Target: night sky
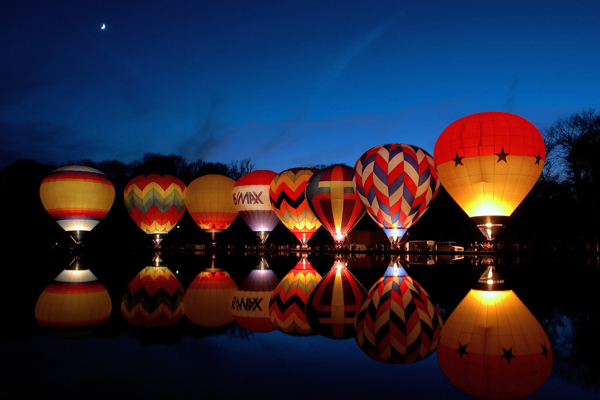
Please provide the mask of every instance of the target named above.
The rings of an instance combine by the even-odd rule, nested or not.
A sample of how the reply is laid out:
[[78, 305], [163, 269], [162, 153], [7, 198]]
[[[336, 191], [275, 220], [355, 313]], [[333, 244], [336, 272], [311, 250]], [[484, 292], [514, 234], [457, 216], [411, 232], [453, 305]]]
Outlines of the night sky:
[[561, 118], [592, 107], [600, 110], [600, 3], [596, 1], [518, 1], [484, 2], [414, 1], [152, 1], [23, 1], [2, 2], [0, 17], [0, 168], [20, 158], [54, 163], [89, 158], [97, 162], [112, 159], [128, 162], [141, 158], [144, 152], [177, 153], [191, 162], [198, 159], [225, 162], [251, 157], [257, 169], [269, 169], [277, 172], [293, 167], [342, 162], [351, 165], [368, 148], [385, 143], [410, 143], [432, 152], [440, 131], [457, 119], [476, 112], [503, 111], [519, 114], [542, 130]]

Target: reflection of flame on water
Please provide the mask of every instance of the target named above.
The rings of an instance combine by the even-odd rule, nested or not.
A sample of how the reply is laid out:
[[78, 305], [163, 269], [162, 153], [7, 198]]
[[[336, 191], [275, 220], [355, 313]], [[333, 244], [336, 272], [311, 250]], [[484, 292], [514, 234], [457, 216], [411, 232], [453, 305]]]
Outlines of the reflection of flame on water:
[[441, 333], [438, 349], [438, 361], [441, 369], [450, 382], [464, 392], [477, 397], [499, 399], [516, 399], [531, 395], [543, 386], [549, 377], [552, 369], [552, 350], [546, 333], [533, 315], [497, 273], [493, 267], [488, 267], [475, 288], [470, 291], [448, 318]]

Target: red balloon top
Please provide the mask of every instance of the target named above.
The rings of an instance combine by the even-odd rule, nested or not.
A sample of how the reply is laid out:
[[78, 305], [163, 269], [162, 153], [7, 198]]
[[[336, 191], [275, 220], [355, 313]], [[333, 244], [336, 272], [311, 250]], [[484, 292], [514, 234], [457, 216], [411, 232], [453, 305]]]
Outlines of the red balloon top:
[[278, 175], [277, 173], [269, 170], [256, 170], [248, 173], [239, 178], [236, 182], [235, 186], [250, 185], [270, 185], [274, 177]]
[[457, 155], [461, 157], [471, 157], [495, 155], [503, 150], [512, 155], [519, 156], [540, 157], [545, 161], [545, 147], [543, 137], [534, 125], [522, 117], [513, 114], [501, 112], [483, 112], [464, 117], [450, 124], [441, 134], [436, 143], [434, 151], [434, 159], [437, 166], [454, 159]]

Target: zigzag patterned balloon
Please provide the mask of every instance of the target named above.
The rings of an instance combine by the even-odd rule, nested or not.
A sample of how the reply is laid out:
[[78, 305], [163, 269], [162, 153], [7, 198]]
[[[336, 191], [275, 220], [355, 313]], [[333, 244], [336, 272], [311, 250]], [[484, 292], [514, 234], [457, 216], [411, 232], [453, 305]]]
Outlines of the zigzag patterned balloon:
[[184, 315], [183, 304], [184, 290], [180, 283], [173, 273], [166, 266], [149, 266], [141, 270], [128, 286], [121, 302], [121, 311], [126, 321], [134, 326], [155, 327], [159, 326], [166, 327], [178, 322]]
[[405, 270], [394, 263], [374, 285], [369, 291], [356, 318], [356, 341], [358, 345], [369, 357], [381, 362], [401, 364], [419, 361], [429, 356], [436, 349], [442, 326], [442, 320], [438, 309], [431, 301], [428, 295], [417, 282], [407, 275]]
[[157, 235], [157, 240], [168, 233], [178, 222], [185, 211], [185, 185], [179, 178], [169, 175], [150, 174], [137, 176], [130, 180], [126, 186], [124, 192], [125, 205], [129, 214], [135, 222], [146, 234]]
[[355, 164], [353, 181], [355, 189], [368, 213], [379, 226], [383, 228], [392, 243], [403, 236], [407, 229], [415, 223], [426, 211], [431, 201], [437, 194], [440, 185], [432, 156], [424, 150], [416, 146], [401, 144], [387, 144], [374, 147], [363, 154]]
[[302, 336], [311, 335], [313, 331], [306, 319], [305, 309], [310, 295], [316, 286], [322, 280], [321, 276], [306, 259], [302, 259], [280, 282], [273, 292], [269, 304], [269, 315], [272, 321], [279, 330], [290, 335]]
[[319, 170], [312, 168], [293, 168], [282, 172], [273, 179], [269, 192], [271, 205], [273, 210], [277, 216], [282, 222], [300, 241], [304, 245], [318, 229], [322, 225], [310, 209], [306, 200], [304, 191], [308, 180]]

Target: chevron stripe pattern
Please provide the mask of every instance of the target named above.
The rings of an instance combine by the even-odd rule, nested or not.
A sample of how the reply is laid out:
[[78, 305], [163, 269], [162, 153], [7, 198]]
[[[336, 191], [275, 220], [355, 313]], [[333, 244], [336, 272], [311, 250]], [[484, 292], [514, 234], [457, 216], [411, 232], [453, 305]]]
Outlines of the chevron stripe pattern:
[[416, 146], [401, 144], [387, 144], [372, 148], [363, 154], [357, 161], [355, 165], [353, 182], [362, 203], [369, 214], [378, 225], [385, 229], [406, 229], [413, 225], [426, 211], [431, 201], [437, 194], [440, 185], [432, 156], [424, 150]]
[[197, 325], [211, 328], [224, 326], [234, 321], [234, 319], [231, 307], [233, 297], [238, 287], [236, 283], [227, 272], [217, 268], [208, 268], [199, 273], [188, 287], [184, 299], [184, 306], [186, 311], [186, 315], [191, 322]]
[[273, 178], [269, 192], [271, 205], [274, 212], [281, 221], [301, 242], [305, 243], [321, 225], [319, 221], [310, 209], [306, 200], [304, 191], [308, 181], [318, 170], [313, 168], [293, 168], [282, 172]]
[[136, 327], [142, 326], [151, 328], [159, 326], [166, 327], [178, 322], [184, 315], [183, 301], [184, 291], [177, 278], [166, 266], [149, 266], [140, 271], [128, 286], [121, 302], [121, 311], [126, 321]]
[[343, 262], [337, 260], [333, 267], [318, 284], [310, 296], [306, 308], [306, 315], [311, 328], [317, 333], [323, 336], [335, 339], [347, 339], [355, 336], [354, 321], [366, 295], [366, 290], [362, 285], [350, 272]]
[[385, 274], [373, 286], [369, 291], [356, 318], [356, 341], [358, 345], [369, 357], [381, 362], [400, 364], [410, 363], [422, 360], [434, 352], [437, 346], [442, 326], [442, 320], [438, 309], [430, 300], [429, 296], [416, 281], [407, 275], [402, 267], [399, 273], [395, 273], [393, 268], [389, 267]]
[[305, 191], [306, 200], [312, 212], [332, 235], [337, 242], [343, 241], [348, 233], [364, 215], [365, 211], [359, 197], [352, 184], [353, 174], [352, 168], [344, 166], [333, 166], [321, 170], [313, 175], [308, 182]]
[[309, 297], [316, 286], [322, 279], [321, 275], [316, 271], [308, 261], [303, 260], [298, 263], [281, 281], [275, 289], [270, 299], [269, 306], [269, 315], [271, 320], [279, 330], [290, 335], [301, 336], [311, 335], [313, 331], [307, 321], [305, 311], [306, 305]]
[[147, 234], [167, 234], [178, 222], [186, 210], [185, 203], [185, 184], [176, 177], [169, 175], [150, 174], [137, 176], [130, 180], [126, 186], [124, 192], [125, 205], [129, 214], [137, 225]]
[[51, 172], [42, 182], [40, 188], [40, 198], [45, 209], [56, 222], [66, 231], [91, 231], [109, 211], [114, 201], [115, 191], [112, 182], [100, 171], [89, 167], [73, 165], [59, 168]]

